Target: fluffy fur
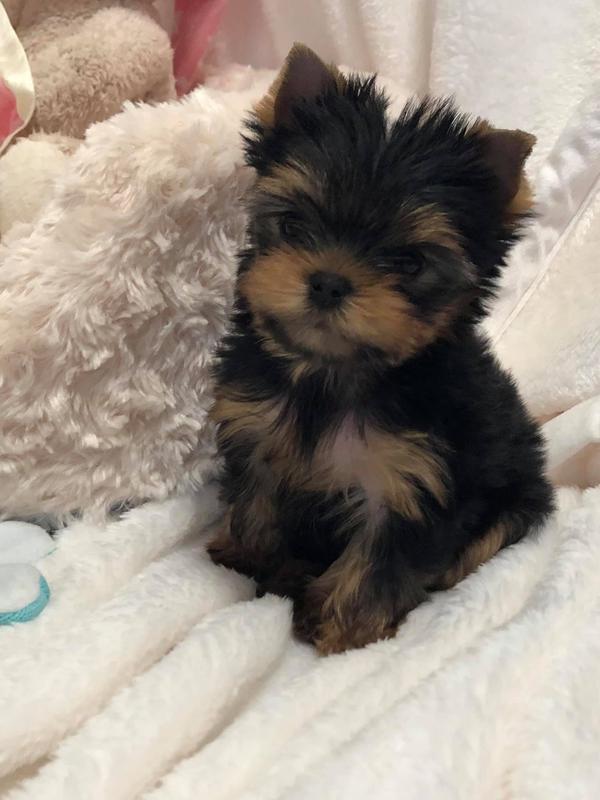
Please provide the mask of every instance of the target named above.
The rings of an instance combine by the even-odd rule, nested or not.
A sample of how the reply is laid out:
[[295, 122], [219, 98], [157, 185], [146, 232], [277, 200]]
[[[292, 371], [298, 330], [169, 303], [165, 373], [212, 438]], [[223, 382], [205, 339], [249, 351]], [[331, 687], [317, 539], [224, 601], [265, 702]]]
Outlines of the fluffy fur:
[[225, 467], [223, 486], [231, 514], [212, 550], [215, 560], [256, 576], [265, 589], [294, 596], [296, 631], [324, 652], [335, 652], [392, 634], [403, 617], [434, 589], [451, 586], [496, 553], [538, 527], [552, 508], [552, 492], [545, 478], [541, 438], [509, 377], [501, 370], [477, 330], [511, 245], [516, 241], [532, 201], [522, 169], [534, 139], [521, 131], [499, 131], [458, 113], [449, 102], [409, 103], [397, 120], [387, 119], [385, 98], [371, 79], [347, 78], [323, 64], [311, 50], [297, 46], [257, 111], [247, 138], [247, 158], [258, 174], [249, 227], [249, 246], [241, 258], [234, 329], [222, 348], [215, 415]]
[[39, 219], [30, 226], [15, 226], [0, 248], [0, 513], [11, 516], [44, 513], [63, 515], [76, 509], [101, 515], [112, 505], [127, 499], [159, 498], [194, 487], [212, 465], [214, 444], [206, 413], [213, 400], [210, 371], [211, 356], [225, 329], [232, 299], [236, 252], [243, 242], [245, 218], [241, 201], [251, 175], [241, 160], [236, 109], [200, 90], [180, 103], [133, 108], [91, 129]]
[[34, 134], [30, 137], [18, 139], [0, 159], [0, 239], [4, 237], [14, 225], [20, 222], [31, 221], [37, 216], [52, 197], [56, 180], [66, 171], [70, 156], [80, 144], [79, 140], [57, 134]]

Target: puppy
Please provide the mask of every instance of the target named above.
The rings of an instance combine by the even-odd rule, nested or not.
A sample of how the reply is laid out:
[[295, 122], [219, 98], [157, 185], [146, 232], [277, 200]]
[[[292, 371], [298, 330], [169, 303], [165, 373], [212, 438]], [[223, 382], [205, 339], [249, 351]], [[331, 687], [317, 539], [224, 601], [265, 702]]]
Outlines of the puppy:
[[544, 454], [539, 430], [526, 412], [510, 377], [500, 368], [477, 326], [494, 291], [502, 266], [530, 211], [531, 197], [522, 168], [535, 139], [522, 131], [495, 130], [488, 123], [461, 115], [448, 100], [409, 103], [397, 120], [386, 116], [386, 100], [371, 78], [347, 77], [322, 62], [311, 50], [295, 45], [268, 96], [259, 104], [246, 136], [247, 161], [258, 173], [251, 205], [247, 250], [241, 254], [233, 328], [223, 343], [217, 368], [218, 389], [214, 413], [224, 468], [221, 487], [229, 509], [226, 523], [210, 550], [214, 560], [256, 577], [260, 589], [293, 597], [295, 632], [324, 653], [338, 652], [392, 635], [403, 618], [434, 590], [450, 587], [499, 551], [535, 530], [552, 510], [552, 491], [544, 475]]

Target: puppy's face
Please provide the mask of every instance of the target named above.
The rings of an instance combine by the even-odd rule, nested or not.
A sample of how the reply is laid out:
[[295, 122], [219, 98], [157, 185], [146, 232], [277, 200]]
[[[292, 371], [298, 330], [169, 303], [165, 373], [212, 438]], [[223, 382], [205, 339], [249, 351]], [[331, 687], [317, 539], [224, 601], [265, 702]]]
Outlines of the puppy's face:
[[483, 302], [491, 294], [507, 251], [531, 202], [522, 170], [534, 138], [519, 131], [496, 131], [480, 120], [472, 121], [458, 114], [451, 104], [430, 101], [408, 105], [398, 120], [388, 120], [385, 99], [369, 79], [347, 78], [322, 63], [312, 51], [296, 45], [268, 96], [259, 104], [247, 141], [247, 159], [259, 173], [251, 208], [250, 245], [240, 267], [239, 294], [252, 311], [255, 326], [274, 348], [309, 358], [346, 359], [362, 353], [376, 354], [398, 364], [440, 337], [448, 335], [460, 320], [477, 320], [483, 312]]

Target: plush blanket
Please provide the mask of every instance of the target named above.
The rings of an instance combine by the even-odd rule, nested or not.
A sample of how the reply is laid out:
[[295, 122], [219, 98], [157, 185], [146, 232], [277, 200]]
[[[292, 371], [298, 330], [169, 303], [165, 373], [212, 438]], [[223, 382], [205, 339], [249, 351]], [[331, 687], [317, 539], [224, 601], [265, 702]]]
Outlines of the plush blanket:
[[[205, 419], [212, 400], [210, 368], [212, 352], [226, 329], [235, 275], [235, 258], [244, 236], [243, 197], [252, 176], [242, 162], [239, 129], [242, 110], [251, 104], [242, 92], [220, 98], [203, 89], [177, 103], [130, 106], [122, 113], [93, 127], [53, 184], [49, 200], [33, 218], [16, 223], [0, 244], [0, 516], [25, 516], [43, 513], [64, 516], [77, 509], [101, 515], [124, 500], [160, 499], [199, 484], [212, 465], [212, 432]], [[19, 142], [3, 159], [14, 159], [20, 147], [42, 148], [47, 158], [48, 140]], [[15, 206], [19, 203], [18, 182], [14, 181]]]
[[324, 660], [291, 639], [289, 602], [270, 596], [254, 601], [251, 581], [211, 564], [205, 552], [208, 525], [218, 512], [213, 491], [208, 487], [202, 494], [140, 507], [104, 529], [78, 523], [61, 534], [56, 551], [45, 559], [43, 569], [53, 588], [54, 599], [39, 620], [0, 633], [0, 792], [4, 800], [127, 800], [142, 796], [153, 800], [266, 798], [519, 798], [593, 798], [600, 790], [597, 744], [600, 739], [600, 598], [597, 578], [600, 565], [600, 490], [560, 490], [560, 512], [539, 536], [506, 550], [450, 592], [438, 594], [411, 614], [395, 639]]

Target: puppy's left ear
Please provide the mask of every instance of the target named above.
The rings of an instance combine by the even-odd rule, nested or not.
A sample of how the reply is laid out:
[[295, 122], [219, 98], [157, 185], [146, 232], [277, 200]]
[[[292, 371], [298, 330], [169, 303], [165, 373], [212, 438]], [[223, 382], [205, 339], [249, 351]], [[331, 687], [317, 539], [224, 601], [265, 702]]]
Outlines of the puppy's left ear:
[[497, 178], [502, 201], [505, 205], [507, 213], [517, 215], [526, 213], [531, 209], [533, 202], [533, 196], [525, 173], [524, 166], [536, 142], [535, 136], [520, 130], [512, 130], [494, 129], [485, 122], [481, 130], [484, 149], [484, 159]]
[[259, 122], [266, 128], [271, 128], [277, 125], [288, 125], [292, 123], [294, 107], [305, 101], [310, 101], [340, 86], [343, 79], [341, 73], [332, 65], [325, 64], [314, 51], [304, 45], [296, 43], [291, 49], [281, 70], [265, 97], [260, 101], [255, 110]]

